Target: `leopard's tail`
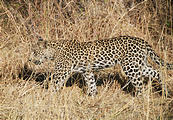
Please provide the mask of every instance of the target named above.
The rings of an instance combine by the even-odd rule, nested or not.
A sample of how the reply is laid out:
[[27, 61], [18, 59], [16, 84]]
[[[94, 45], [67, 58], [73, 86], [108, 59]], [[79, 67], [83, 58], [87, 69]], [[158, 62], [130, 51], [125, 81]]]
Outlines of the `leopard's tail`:
[[146, 46], [147, 54], [152, 60], [153, 61], [160, 66], [165, 66], [168, 70], [172, 70], [173, 68], [173, 63], [165, 63], [165, 61], [158, 56], [155, 52], [150, 45], [148, 45]]

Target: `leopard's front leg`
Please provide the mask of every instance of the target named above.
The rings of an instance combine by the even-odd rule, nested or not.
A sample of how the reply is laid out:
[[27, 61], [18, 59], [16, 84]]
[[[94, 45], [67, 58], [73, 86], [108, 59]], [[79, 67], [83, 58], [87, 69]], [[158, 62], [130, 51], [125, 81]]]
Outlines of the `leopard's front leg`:
[[68, 61], [66, 61], [60, 60], [56, 62], [54, 72], [53, 79], [53, 83], [54, 81], [56, 91], [60, 90], [64, 85], [66, 81], [67, 81], [71, 74], [71, 66]]
[[96, 83], [93, 72], [87, 71], [84, 73], [83, 74], [84, 79], [86, 82], [88, 87], [87, 94], [91, 96], [95, 96], [97, 93]]

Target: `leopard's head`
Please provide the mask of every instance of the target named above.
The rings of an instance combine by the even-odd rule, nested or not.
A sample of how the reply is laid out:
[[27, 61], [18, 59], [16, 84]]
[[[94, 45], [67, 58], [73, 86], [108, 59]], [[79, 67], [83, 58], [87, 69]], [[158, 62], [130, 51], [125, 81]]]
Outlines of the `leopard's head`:
[[46, 62], [51, 61], [54, 59], [55, 52], [54, 49], [50, 48], [48, 45], [47, 41], [43, 40], [44, 39], [39, 39], [36, 44], [31, 45], [29, 60], [31, 62], [35, 64], [36, 65], [40, 65]]

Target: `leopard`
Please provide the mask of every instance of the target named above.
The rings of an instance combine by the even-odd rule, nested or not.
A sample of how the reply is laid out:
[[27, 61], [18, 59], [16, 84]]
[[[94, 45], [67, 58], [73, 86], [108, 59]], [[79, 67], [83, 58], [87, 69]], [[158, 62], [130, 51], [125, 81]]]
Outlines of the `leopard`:
[[52, 41], [45, 40], [39, 36], [38, 42], [33, 45], [32, 44], [29, 60], [30, 63], [34, 63], [34, 65], [38, 66], [43, 64], [46, 62], [50, 63], [50, 62], [54, 63], [53, 71], [53, 82], [57, 91], [61, 89], [64, 85], [70, 76], [74, 73], [81, 73], [87, 85], [87, 94], [94, 97], [98, 93], [96, 84], [96, 80], [94, 76], [94, 72], [97, 71], [103, 70], [107, 68], [113, 67], [118, 64], [124, 73], [128, 81], [134, 86], [136, 95], [140, 95], [143, 91], [144, 79], [142, 78], [151, 78], [151, 80], [157, 80], [160, 88], [163, 85], [159, 69], [155, 69], [149, 61], [150, 58], [156, 65], [160, 67], [164, 66], [166, 69], [171, 70], [173, 69], [173, 64], [165, 61], [159, 57], [148, 42], [138, 37], [128, 36], [120, 36], [106, 39], [89, 41], [85, 42], [81, 42], [77, 40], [62, 40]]

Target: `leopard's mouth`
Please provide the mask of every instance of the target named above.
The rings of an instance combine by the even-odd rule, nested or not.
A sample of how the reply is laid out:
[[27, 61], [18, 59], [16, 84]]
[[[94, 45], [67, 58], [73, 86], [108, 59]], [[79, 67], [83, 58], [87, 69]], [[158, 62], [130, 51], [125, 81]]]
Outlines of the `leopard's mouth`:
[[41, 61], [37, 60], [33, 60], [29, 59], [29, 62], [32, 62], [36, 65], [41, 65]]
[[33, 63], [37, 65], [41, 65], [41, 62], [39, 60], [35, 60]]

